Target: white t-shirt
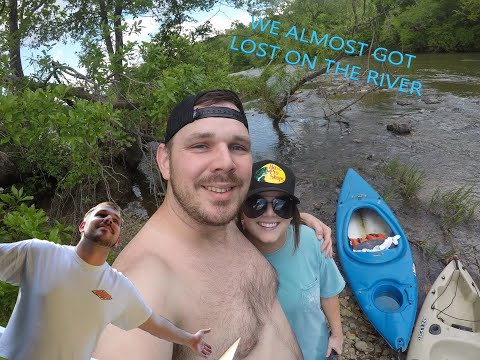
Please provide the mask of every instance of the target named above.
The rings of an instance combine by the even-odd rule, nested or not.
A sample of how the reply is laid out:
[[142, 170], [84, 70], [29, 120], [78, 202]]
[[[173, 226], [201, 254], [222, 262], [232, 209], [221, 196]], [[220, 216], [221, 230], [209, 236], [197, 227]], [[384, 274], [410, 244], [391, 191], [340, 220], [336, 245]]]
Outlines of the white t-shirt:
[[34, 239], [8, 244], [0, 244], [0, 280], [20, 286], [20, 294], [6, 329], [0, 340], [0, 355], [10, 360], [83, 360], [89, 359], [104, 328], [111, 323], [125, 330], [129, 330], [138, 327], [150, 317], [152, 312], [133, 285], [126, 277], [106, 263], [100, 266], [93, 266], [82, 260], [75, 251], [75, 247], [55, 244], [47, 241]]

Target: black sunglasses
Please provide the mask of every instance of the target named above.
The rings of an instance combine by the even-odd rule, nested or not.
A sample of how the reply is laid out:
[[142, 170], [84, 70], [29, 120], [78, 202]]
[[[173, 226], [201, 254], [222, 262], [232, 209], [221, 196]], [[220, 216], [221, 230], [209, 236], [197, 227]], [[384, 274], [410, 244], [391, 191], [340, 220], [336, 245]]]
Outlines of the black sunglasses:
[[257, 195], [247, 198], [243, 205], [242, 209], [244, 214], [249, 218], [256, 218], [260, 216], [266, 212], [269, 203], [272, 204], [272, 208], [275, 214], [282, 218], [287, 219], [293, 217], [295, 201], [289, 197], [283, 197], [275, 198], [269, 201], [263, 197]]

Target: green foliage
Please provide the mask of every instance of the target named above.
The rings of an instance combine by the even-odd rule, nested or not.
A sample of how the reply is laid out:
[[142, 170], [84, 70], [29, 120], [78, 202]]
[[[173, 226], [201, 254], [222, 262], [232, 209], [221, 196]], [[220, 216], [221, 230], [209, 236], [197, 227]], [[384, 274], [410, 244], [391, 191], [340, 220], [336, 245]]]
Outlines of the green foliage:
[[[70, 226], [66, 226], [56, 221], [52, 224], [42, 209], [38, 209], [33, 205], [27, 205], [33, 200], [32, 196], [25, 195], [22, 188], [18, 189], [13, 185], [9, 193], [4, 193], [0, 194], [0, 243], [13, 242], [31, 238], [37, 238], [52, 241], [58, 243], [62, 243], [70, 240], [74, 229]], [[5, 326], [14, 307], [18, 291], [17, 287], [1, 282], [0, 283], [0, 326]]]
[[438, 189], [435, 191], [430, 203], [430, 210], [442, 218], [441, 226], [447, 229], [449, 229], [462, 222], [466, 223], [472, 221], [475, 215], [475, 210], [480, 206], [480, 199], [475, 194], [473, 190], [473, 186], [466, 186], [464, 185], [455, 190], [442, 192]]
[[464, 15], [465, 15], [466, 20], [471, 22], [473, 23], [471, 24], [476, 23], [478, 27], [478, 20], [480, 20], [480, 2], [477, 0], [460, 0], [460, 8], [459, 12], [460, 12]]
[[[463, 51], [479, 49], [477, 38], [480, 31], [480, 24], [477, 20], [480, 16], [480, 6], [478, 0], [420, 0], [404, 8], [400, 7], [390, 11], [388, 16], [383, 25], [380, 39], [385, 41], [385, 45], [400, 47], [410, 51]], [[395, 43], [396, 39], [401, 44]]]
[[406, 165], [402, 164], [397, 160], [393, 160], [383, 165], [383, 171], [386, 176], [393, 178], [395, 187], [400, 194], [407, 200], [411, 200], [417, 197], [420, 190], [424, 184], [425, 176], [425, 171], [416, 169], [414, 165]]
[[34, 91], [27, 90], [18, 95], [8, 95], [0, 97], [0, 130], [3, 134], [2, 143], [8, 143], [16, 148], [19, 154], [15, 160], [23, 172], [41, 174], [45, 177], [54, 179], [60, 189], [66, 189], [86, 185], [95, 184], [102, 179], [105, 167], [112, 157], [116, 156], [123, 148], [129, 146], [131, 140], [124, 132], [118, 118], [118, 112], [113, 110], [111, 105], [85, 101], [77, 101], [74, 107], [67, 106], [61, 99], [68, 98], [68, 88], [58, 86], [53, 88], [41, 89]]
[[306, 72], [302, 69], [296, 70], [289, 73], [283, 65], [278, 67], [273, 67], [263, 72], [260, 81], [261, 86], [259, 90], [261, 94], [260, 108], [264, 111], [271, 117], [275, 119], [280, 119], [281, 115], [277, 113], [279, 108], [278, 104], [280, 98], [281, 100], [284, 95], [290, 93], [295, 85], [304, 74]]
[[44, 239], [61, 244], [65, 241], [70, 241], [73, 229], [73, 227], [64, 225], [56, 221], [52, 224], [42, 209], [37, 209], [34, 204], [28, 205], [33, 200], [32, 196], [24, 195], [23, 188], [19, 189], [12, 185], [10, 193], [4, 193], [0, 194], [0, 242], [14, 242], [29, 238], [35, 238]]
[[[18, 12], [21, 22], [18, 31], [15, 35], [20, 38], [29, 38], [31, 47], [38, 47], [44, 44], [45, 38], [53, 38], [57, 39], [61, 37], [61, 33], [57, 32], [57, 28], [61, 23], [61, 19], [64, 14], [61, 9], [56, 0], [30, 0], [28, 1], [16, 1]], [[11, 2], [2, 2], [4, 7], [0, 13], [0, 20], [3, 24], [8, 22], [9, 12]], [[14, 36], [8, 32], [8, 26], [4, 28], [0, 27], [0, 37], [4, 37], [6, 42], [11, 42]]]
[[18, 287], [2, 282], [0, 282], [0, 326], [6, 327], [11, 314], [15, 305], [18, 293]]
[[151, 133], [158, 137], [163, 136], [168, 115], [174, 105], [186, 96], [193, 94], [205, 89], [224, 88], [239, 90], [240, 81], [236, 78], [228, 76], [229, 70], [228, 56], [224, 49], [209, 47], [216, 39], [195, 43], [191, 43], [188, 38], [177, 35], [171, 35], [167, 40], [158, 38], [150, 43], [144, 43], [141, 49], [144, 62], [136, 68], [132, 74], [138, 82], [132, 84], [131, 93], [142, 105], [143, 117], [136, 120], [136, 126], [141, 128], [143, 132]]

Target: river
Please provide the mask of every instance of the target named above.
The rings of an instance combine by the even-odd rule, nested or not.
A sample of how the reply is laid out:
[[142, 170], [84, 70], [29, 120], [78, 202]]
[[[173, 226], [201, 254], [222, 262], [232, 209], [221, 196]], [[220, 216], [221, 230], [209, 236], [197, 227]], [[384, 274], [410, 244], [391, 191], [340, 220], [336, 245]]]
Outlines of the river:
[[[362, 81], [354, 81], [330, 74], [319, 77], [294, 94], [287, 108], [287, 117], [280, 125], [280, 133], [272, 128], [272, 122], [266, 115], [255, 110], [248, 112], [255, 159], [269, 157], [289, 163], [299, 176], [299, 192], [303, 210], [311, 211], [334, 228], [336, 203], [344, 173], [350, 167], [359, 171], [387, 200], [399, 219], [411, 243], [417, 265], [421, 300], [433, 281], [444, 266], [441, 260], [454, 252], [458, 254], [476, 280], [480, 279], [480, 225], [478, 207], [474, 220], [467, 224], [460, 224], [448, 230], [440, 228], [440, 219], [429, 210], [429, 204], [435, 191], [453, 191], [462, 186], [471, 186], [474, 194], [480, 197], [480, 147], [477, 142], [480, 137], [480, 53], [472, 54], [440, 54], [418, 55], [409, 71], [395, 73], [422, 82], [421, 96], [407, 95], [394, 90], [382, 89], [368, 94], [338, 117], [332, 116], [326, 121], [325, 115], [343, 108], [361, 96], [367, 89]], [[391, 180], [381, 171], [382, 165], [393, 160], [425, 172], [424, 184], [415, 199], [406, 201], [396, 192]], [[411, 134], [400, 136], [386, 130], [386, 125], [401, 122], [412, 128]]]

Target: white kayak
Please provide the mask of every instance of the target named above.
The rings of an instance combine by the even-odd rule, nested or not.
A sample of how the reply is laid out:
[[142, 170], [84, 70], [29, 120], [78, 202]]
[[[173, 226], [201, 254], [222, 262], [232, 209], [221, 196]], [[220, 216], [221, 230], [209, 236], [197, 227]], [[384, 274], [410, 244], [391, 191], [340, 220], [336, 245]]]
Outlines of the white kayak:
[[450, 262], [435, 281], [425, 300], [415, 326], [408, 351], [407, 360], [480, 360], [480, 291], [460, 261], [455, 260]]

